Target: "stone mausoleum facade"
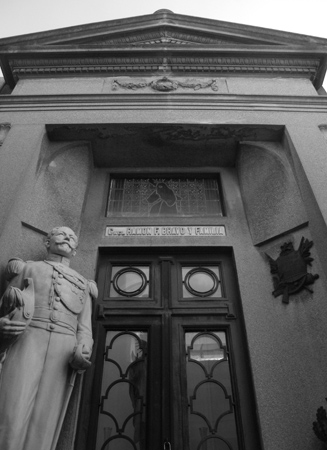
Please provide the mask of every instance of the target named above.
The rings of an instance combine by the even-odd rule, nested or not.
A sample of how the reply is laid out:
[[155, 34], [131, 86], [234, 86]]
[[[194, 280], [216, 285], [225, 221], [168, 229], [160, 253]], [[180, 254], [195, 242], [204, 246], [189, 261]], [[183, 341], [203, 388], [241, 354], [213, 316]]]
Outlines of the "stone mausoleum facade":
[[8, 38], [0, 40], [0, 55], [3, 77], [0, 94], [0, 273], [13, 255], [25, 260], [44, 259], [43, 237], [53, 226], [64, 225], [73, 228], [81, 239], [73, 268], [98, 283], [99, 296], [93, 307], [94, 347], [91, 366], [75, 386], [58, 444], [58, 450], [155, 450], [312, 450], [324, 447], [312, 430], [317, 408], [323, 404], [327, 395], [327, 97], [321, 87], [326, 71], [327, 39], [175, 14], [161, 9], [153, 14]]

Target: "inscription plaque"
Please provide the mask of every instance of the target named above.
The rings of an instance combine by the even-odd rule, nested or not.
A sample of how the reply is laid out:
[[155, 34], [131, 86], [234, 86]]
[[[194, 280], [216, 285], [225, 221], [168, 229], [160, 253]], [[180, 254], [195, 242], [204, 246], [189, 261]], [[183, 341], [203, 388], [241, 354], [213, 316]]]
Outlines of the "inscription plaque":
[[151, 236], [157, 237], [168, 236], [176, 237], [185, 236], [197, 237], [220, 236], [226, 236], [226, 231], [225, 226], [221, 225], [217, 226], [140, 226], [126, 227], [106, 226], [105, 237], [116, 237], [139, 236], [144, 236], [142, 237]]

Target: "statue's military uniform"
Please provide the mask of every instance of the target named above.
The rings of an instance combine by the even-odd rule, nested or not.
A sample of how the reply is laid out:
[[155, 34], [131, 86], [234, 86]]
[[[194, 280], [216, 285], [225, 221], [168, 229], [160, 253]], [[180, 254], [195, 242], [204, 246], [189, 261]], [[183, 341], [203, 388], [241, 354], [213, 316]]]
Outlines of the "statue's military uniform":
[[8, 263], [7, 276], [11, 286], [23, 289], [25, 278], [32, 279], [34, 284], [35, 300], [33, 317], [22, 336], [8, 349], [0, 380], [0, 450], [55, 450], [57, 439], [76, 373], [70, 366], [75, 350], [85, 345], [91, 349], [93, 344], [91, 326], [91, 298], [97, 296], [96, 283], [88, 281], [75, 271], [63, 264], [49, 261], [25, 262], [16, 258]]

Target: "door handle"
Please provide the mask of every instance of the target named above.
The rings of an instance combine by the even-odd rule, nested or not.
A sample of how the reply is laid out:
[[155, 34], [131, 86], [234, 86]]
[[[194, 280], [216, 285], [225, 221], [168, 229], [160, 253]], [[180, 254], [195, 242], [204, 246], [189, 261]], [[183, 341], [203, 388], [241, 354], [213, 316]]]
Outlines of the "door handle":
[[163, 444], [163, 450], [171, 450], [171, 446], [170, 442], [166, 439]]

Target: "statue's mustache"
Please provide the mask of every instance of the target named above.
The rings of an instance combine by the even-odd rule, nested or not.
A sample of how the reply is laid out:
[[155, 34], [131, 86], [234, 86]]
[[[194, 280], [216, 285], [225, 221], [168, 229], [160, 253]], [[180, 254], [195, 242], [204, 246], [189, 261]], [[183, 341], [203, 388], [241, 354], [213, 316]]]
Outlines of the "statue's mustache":
[[73, 248], [71, 244], [70, 243], [70, 242], [64, 240], [60, 242], [59, 241], [58, 245], [65, 244], [67, 244], [73, 251]]

